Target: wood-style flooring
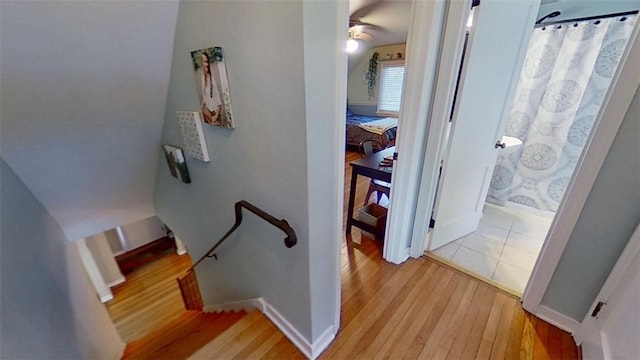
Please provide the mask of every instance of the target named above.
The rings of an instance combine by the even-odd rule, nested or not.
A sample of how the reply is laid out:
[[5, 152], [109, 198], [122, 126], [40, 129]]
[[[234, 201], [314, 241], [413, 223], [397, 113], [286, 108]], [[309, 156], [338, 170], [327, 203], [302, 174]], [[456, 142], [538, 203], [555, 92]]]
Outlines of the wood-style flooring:
[[[319, 359], [580, 359], [579, 351], [569, 334], [525, 312], [516, 297], [461, 272], [428, 258], [412, 259], [401, 265], [395, 265], [382, 260], [382, 247], [380, 242], [361, 236], [359, 229], [353, 229], [353, 242], [342, 241], [342, 289], [341, 328], [334, 342], [325, 350]], [[251, 314], [234, 325], [224, 334], [195, 353], [193, 358], [275, 359], [304, 359], [303, 355], [273, 326], [265, 325], [264, 316]], [[357, 205], [362, 204], [368, 184], [367, 178], [362, 178], [358, 185]], [[349, 185], [350, 173], [348, 162], [357, 158], [357, 153], [347, 152], [345, 187]]]
[[128, 343], [158, 329], [168, 324], [184, 313], [185, 309], [176, 279], [185, 272], [192, 264], [191, 257], [187, 255], [179, 256], [173, 252], [160, 256], [154, 261], [127, 274], [125, 282], [111, 289], [115, 298], [106, 304], [107, 309], [123, 341]]

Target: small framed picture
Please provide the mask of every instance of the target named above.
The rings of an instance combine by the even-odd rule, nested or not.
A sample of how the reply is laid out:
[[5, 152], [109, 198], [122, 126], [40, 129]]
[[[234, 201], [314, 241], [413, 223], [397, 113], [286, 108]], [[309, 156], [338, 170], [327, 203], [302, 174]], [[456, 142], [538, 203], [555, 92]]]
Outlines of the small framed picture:
[[191, 181], [183, 151], [181, 148], [170, 145], [163, 145], [163, 149], [169, 168], [170, 172], [172, 176], [179, 179], [186, 184], [191, 183]]

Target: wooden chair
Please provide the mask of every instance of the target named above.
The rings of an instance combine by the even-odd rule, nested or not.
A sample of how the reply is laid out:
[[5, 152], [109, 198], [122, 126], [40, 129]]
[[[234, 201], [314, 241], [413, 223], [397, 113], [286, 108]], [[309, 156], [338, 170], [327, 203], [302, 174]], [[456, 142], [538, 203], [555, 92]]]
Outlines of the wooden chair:
[[[382, 195], [385, 194], [389, 199], [391, 184], [380, 180], [371, 179], [370, 183], [364, 202], [364, 206], [366, 206], [370, 197], [373, 192], [376, 192], [376, 203], [379, 203], [382, 198]], [[369, 155], [384, 149], [385, 147], [383, 143], [377, 140], [372, 139], [362, 141], [359, 145], [359, 152], [361, 157], [365, 157]]]

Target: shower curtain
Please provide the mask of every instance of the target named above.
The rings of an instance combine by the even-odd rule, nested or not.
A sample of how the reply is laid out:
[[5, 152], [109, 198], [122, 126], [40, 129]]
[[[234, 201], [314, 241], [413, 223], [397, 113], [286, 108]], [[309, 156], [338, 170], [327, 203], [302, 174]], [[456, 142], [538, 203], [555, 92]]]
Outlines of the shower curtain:
[[508, 201], [543, 210], [556, 211], [581, 153], [635, 23], [637, 15], [628, 15], [602, 19], [552, 25], [535, 28], [531, 39], [504, 134], [521, 139], [524, 145], [516, 152], [509, 155], [500, 155], [495, 167], [487, 200], [501, 203]]

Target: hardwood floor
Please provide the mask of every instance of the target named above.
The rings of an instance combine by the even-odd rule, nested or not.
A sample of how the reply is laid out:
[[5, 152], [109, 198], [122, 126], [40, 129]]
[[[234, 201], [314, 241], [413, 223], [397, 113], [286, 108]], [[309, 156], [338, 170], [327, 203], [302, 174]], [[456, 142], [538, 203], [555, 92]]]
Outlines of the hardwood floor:
[[[321, 354], [320, 359], [566, 359], [580, 359], [579, 351], [570, 335], [527, 313], [522, 309], [517, 298], [492, 286], [429, 258], [412, 259], [401, 265], [396, 265], [382, 261], [382, 243], [360, 235], [359, 229], [353, 229], [353, 242], [342, 241], [342, 289], [341, 328], [334, 342]], [[220, 337], [193, 353], [192, 358], [276, 359], [304, 359], [303, 355], [260, 313], [254, 312], [231, 327]], [[356, 204], [362, 204], [368, 184], [366, 177], [359, 180]], [[348, 162], [358, 157], [357, 153], [346, 153], [346, 187], [351, 177]]]
[[162, 327], [168, 324], [186, 311], [183, 304], [176, 278], [184, 273], [192, 264], [190, 256], [186, 255], [179, 256], [174, 253], [170, 253], [126, 275], [127, 281], [113, 288], [114, 299], [108, 302], [106, 306], [117, 329], [123, 341], [128, 343]]
[[[524, 311], [517, 298], [510, 294], [438, 262], [427, 258], [413, 259], [399, 266], [382, 261], [382, 243], [360, 235], [358, 228], [352, 231], [352, 243], [342, 242], [342, 321], [340, 333], [328, 349], [321, 355], [320, 359], [499, 359], [579, 359], [579, 351], [570, 335]], [[359, 158], [356, 152], [347, 152], [345, 166], [345, 208], [351, 177], [349, 162]], [[369, 179], [359, 178], [355, 204], [362, 204]]]
[[247, 312], [211, 313], [206, 313], [198, 311], [185, 311], [164, 327], [127, 344], [122, 360], [145, 359], [185, 359], [191, 356], [200, 349], [207, 346], [217, 338], [227, 334], [227, 330], [243, 319]]

